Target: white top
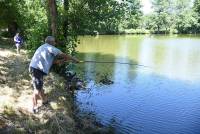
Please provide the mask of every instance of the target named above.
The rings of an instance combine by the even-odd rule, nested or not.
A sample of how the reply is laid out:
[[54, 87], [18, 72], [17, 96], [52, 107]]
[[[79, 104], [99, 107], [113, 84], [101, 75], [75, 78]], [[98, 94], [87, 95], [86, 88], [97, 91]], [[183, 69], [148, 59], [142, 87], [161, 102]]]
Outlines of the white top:
[[46, 43], [42, 45], [35, 51], [34, 56], [33, 56], [29, 66], [29, 68], [32, 67], [36, 69], [38, 69], [47, 74], [48, 74], [51, 67], [53, 63], [54, 59], [57, 55], [62, 53], [62, 51], [61, 51], [55, 47], [47, 43]]

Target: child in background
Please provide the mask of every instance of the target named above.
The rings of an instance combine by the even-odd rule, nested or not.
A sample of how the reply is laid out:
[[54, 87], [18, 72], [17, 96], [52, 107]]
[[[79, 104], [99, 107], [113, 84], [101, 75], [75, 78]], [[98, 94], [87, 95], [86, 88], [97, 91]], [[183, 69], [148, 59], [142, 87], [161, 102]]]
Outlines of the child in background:
[[18, 55], [20, 53], [20, 49], [22, 45], [23, 41], [22, 38], [21, 38], [19, 33], [15, 33], [17, 34], [14, 36], [14, 39], [17, 50]]

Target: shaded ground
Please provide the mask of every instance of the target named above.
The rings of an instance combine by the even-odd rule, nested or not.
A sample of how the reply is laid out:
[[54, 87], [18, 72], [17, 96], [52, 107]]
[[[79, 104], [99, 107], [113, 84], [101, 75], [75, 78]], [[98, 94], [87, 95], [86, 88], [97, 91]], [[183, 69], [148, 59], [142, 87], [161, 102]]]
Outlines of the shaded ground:
[[45, 91], [49, 97], [50, 103], [46, 106], [41, 106], [38, 114], [32, 114], [31, 109], [32, 106], [31, 101], [32, 89], [31, 82], [31, 78], [28, 72], [28, 67], [30, 60], [27, 55], [26, 51], [22, 50], [20, 54], [16, 54], [16, 52], [14, 49], [12, 40], [0, 38], [0, 43], [0, 97], [0, 133], [51, 133], [64, 133], [71, 134], [78, 133], [76, 134], [89, 133], [105, 133], [105, 131], [96, 126], [92, 124], [92, 121], [86, 120], [78, 120], [78, 124], [76, 118], [74, 121], [74, 116], [72, 102], [72, 97], [64, 88], [64, 79], [60, 77], [54, 73], [50, 73], [45, 79], [45, 86], [44, 84]]

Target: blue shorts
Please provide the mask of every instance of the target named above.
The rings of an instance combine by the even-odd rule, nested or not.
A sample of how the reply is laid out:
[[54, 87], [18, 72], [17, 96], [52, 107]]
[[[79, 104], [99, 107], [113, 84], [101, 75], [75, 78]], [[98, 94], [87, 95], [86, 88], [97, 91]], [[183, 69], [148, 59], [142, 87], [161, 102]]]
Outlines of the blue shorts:
[[39, 91], [43, 90], [43, 76], [46, 75], [45, 73], [37, 69], [30, 67], [30, 72], [32, 76], [32, 82], [34, 89], [39, 90]]

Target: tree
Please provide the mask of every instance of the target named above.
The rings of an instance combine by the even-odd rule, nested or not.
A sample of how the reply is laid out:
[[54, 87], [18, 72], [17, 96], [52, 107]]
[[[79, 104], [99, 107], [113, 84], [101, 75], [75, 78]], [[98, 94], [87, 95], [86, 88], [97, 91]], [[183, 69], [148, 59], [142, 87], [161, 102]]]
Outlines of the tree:
[[69, 28], [72, 27], [77, 33], [82, 34], [93, 34], [96, 30], [100, 33], [114, 33], [118, 32], [119, 26], [124, 18], [125, 10], [125, 2], [121, 3], [115, 0], [72, 0], [74, 1], [69, 1], [68, 20], [69, 24]]
[[69, 24], [68, 19], [69, 21], [67, 14], [69, 11], [69, 0], [64, 0], [64, 15], [65, 13], [63, 24], [63, 33], [65, 38], [67, 38], [68, 33], [68, 29], [69, 25], [68, 27]]
[[24, 37], [27, 45], [27, 49], [32, 51], [34, 52], [41, 44], [44, 40], [45, 36], [46, 36], [50, 34], [49, 30], [48, 19], [47, 4], [46, 2], [48, 1], [35, 0], [33, 1], [29, 0], [25, 0], [24, 3], [19, 4], [18, 6], [19, 8], [19, 12], [21, 16], [20, 18], [19, 25], [21, 29], [24, 34]]
[[151, 21], [155, 21], [155, 25], [157, 30], [155, 31], [158, 33], [162, 32], [159, 30], [162, 30], [163, 30], [163, 28], [166, 33], [170, 28], [171, 21], [169, 20], [171, 20], [171, 16], [170, 15], [172, 11], [171, 10], [171, 1], [169, 0], [153, 0], [152, 2], [152, 6], [154, 10], [153, 20]]
[[48, 0], [49, 13], [50, 17], [50, 20], [51, 24], [50, 22], [51, 26], [51, 32], [54, 37], [57, 37], [58, 36], [57, 33], [58, 35], [57, 30], [57, 10], [56, 1], [54, 0]]
[[179, 33], [192, 33], [196, 32], [195, 30], [198, 22], [197, 21], [197, 15], [192, 9], [192, 4], [191, 0], [178, 0], [174, 1], [175, 3], [175, 18], [177, 19], [174, 19], [175, 25], [175, 27]]
[[196, 32], [198, 32], [199, 34], [200, 30], [200, 0], [195, 0], [193, 6], [194, 13], [196, 14], [197, 23], [196, 28]]
[[18, 21], [18, 19], [19, 21], [18, 16], [20, 16], [18, 9], [18, 4], [19, 4], [23, 1], [15, 0], [11, 0], [7, 1], [5, 0], [1, 0], [0, 3], [0, 27], [3, 28], [8, 28], [8, 31], [11, 37], [12, 36], [15, 34], [19, 27]]
[[142, 15], [141, 6], [142, 8], [140, 1], [138, 0], [125, 0], [123, 4], [124, 6], [124, 17], [123, 15], [124, 19], [123, 18], [124, 22], [123, 20], [124, 26], [124, 28], [130, 29], [134, 29], [138, 28], [139, 25], [141, 20]]

